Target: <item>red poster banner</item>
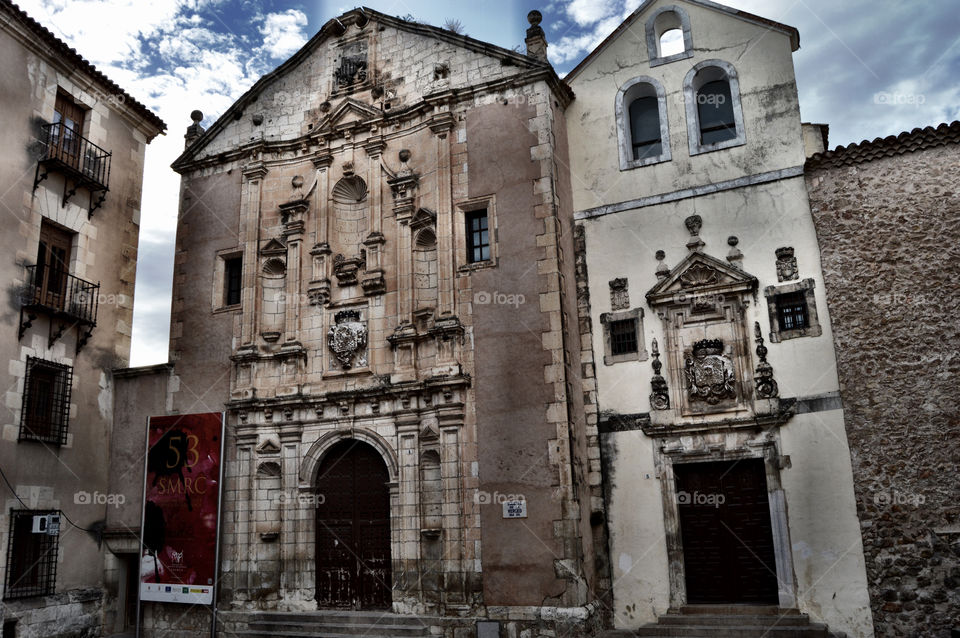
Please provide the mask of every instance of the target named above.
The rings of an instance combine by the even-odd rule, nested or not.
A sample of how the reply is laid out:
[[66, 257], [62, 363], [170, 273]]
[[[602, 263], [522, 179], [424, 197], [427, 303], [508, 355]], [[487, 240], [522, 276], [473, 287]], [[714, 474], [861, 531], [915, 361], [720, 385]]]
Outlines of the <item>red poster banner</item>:
[[221, 462], [223, 423], [223, 413], [197, 414], [151, 417], [149, 421], [145, 481], [140, 574], [141, 600], [152, 601], [209, 604], [213, 602], [217, 550], [219, 502], [221, 487]]

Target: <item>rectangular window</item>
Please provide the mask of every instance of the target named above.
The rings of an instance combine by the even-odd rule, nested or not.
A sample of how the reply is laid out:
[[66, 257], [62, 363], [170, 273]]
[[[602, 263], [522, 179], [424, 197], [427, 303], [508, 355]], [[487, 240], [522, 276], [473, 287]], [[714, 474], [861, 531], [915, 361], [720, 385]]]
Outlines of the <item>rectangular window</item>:
[[53, 594], [55, 587], [58, 544], [58, 535], [40, 531], [35, 532], [34, 518], [43, 516], [58, 515], [58, 511], [20, 510], [11, 510], [10, 515], [10, 531], [8, 545], [6, 578], [3, 599], [12, 599]]
[[476, 263], [490, 260], [490, 250], [488, 213], [486, 209], [468, 211], [465, 216], [466, 222], [467, 254], [468, 263]]
[[625, 319], [610, 322], [609, 327], [611, 354], [614, 356], [636, 353], [638, 350], [636, 319]]
[[225, 259], [224, 268], [224, 305], [227, 306], [237, 305], [241, 303], [242, 280], [242, 257], [234, 257]]
[[777, 315], [780, 331], [805, 329], [808, 325], [807, 307], [804, 292], [802, 291], [795, 292], [778, 295], [776, 299]]
[[67, 429], [69, 417], [72, 377], [72, 367], [33, 357], [27, 357], [25, 382], [22, 405], [19, 440], [30, 440], [62, 445], [66, 443]]

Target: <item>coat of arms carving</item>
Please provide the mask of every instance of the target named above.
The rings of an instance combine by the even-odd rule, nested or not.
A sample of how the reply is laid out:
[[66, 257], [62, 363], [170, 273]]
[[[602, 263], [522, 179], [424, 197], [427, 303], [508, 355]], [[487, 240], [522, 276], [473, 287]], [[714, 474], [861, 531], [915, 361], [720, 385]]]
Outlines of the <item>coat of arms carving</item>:
[[732, 360], [724, 352], [724, 344], [720, 339], [698, 341], [693, 345], [692, 352], [686, 356], [684, 374], [690, 399], [703, 401], [710, 405], [714, 405], [725, 399], [736, 398], [734, 366]]
[[362, 366], [366, 365], [366, 359], [363, 355], [367, 344], [367, 327], [360, 319], [360, 313], [355, 310], [344, 310], [335, 314], [335, 323], [328, 332], [328, 346], [344, 369], [349, 369], [353, 367], [355, 357], [358, 365]]

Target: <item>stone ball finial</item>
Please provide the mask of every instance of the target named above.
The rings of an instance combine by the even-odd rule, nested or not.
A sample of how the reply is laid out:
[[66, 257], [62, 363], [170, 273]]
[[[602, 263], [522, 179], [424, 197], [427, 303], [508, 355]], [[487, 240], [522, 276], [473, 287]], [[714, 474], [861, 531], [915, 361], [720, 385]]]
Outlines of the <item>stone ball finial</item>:
[[191, 119], [194, 123], [198, 123], [203, 120], [204, 116], [201, 110], [193, 110], [190, 115]]
[[398, 153], [399, 160], [405, 164], [411, 157], [411, 153], [409, 149], [401, 149]]
[[533, 10], [528, 13], [527, 19], [531, 26], [536, 27], [541, 23], [542, 19], [542, 15], [540, 11], [536, 10]]
[[300, 175], [296, 175], [291, 179], [291, 184], [294, 189], [299, 189], [303, 187], [304, 183], [304, 178]]
[[738, 245], [739, 241], [737, 237], [735, 236], [730, 236], [727, 240], [728, 245], [732, 247], [736, 247]]
[[662, 250], [657, 250], [655, 254], [655, 259], [659, 261], [663, 261], [665, 258], [665, 252]]

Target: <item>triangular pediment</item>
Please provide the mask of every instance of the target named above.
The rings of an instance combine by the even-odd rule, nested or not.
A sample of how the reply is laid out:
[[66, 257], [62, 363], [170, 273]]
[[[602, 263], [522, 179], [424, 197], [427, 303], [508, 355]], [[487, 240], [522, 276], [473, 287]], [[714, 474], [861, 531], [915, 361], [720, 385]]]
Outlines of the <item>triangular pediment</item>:
[[701, 294], [726, 292], [730, 293], [745, 292], [755, 290], [758, 284], [757, 278], [724, 261], [698, 251], [689, 254], [660, 281], [646, 293], [646, 297], [651, 305], [656, 305], [670, 301], [679, 293]]
[[324, 118], [319, 127], [320, 131], [348, 127], [373, 120], [377, 120], [383, 118], [383, 111], [379, 109], [350, 98], [346, 98]]
[[279, 240], [274, 238], [269, 240], [260, 250], [261, 255], [274, 255], [285, 254], [287, 249], [285, 245]]

